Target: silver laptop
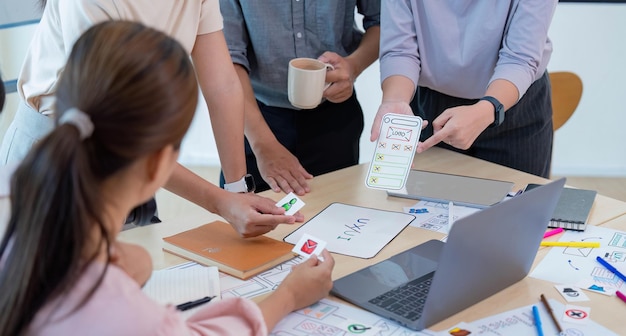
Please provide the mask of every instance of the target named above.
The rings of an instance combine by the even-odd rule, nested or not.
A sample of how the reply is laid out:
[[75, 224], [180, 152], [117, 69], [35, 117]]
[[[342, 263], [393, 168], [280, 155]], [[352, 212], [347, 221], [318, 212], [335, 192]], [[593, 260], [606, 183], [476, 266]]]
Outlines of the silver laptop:
[[389, 190], [388, 195], [393, 196], [423, 200], [427, 201], [446, 202], [452, 201], [454, 204], [479, 208], [485, 208], [498, 203], [503, 200], [510, 191], [514, 184], [512, 182], [441, 173], [416, 170], [411, 170], [409, 174], [404, 188], [399, 190]]
[[566, 180], [561, 179], [522, 194], [456, 221], [450, 232], [446, 243], [436, 240], [431, 240], [366, 268], [336, 280], [331, 293], [356, 305], [415, 330], [422, 330], [494, 294], [524, 278], [528, 273]]

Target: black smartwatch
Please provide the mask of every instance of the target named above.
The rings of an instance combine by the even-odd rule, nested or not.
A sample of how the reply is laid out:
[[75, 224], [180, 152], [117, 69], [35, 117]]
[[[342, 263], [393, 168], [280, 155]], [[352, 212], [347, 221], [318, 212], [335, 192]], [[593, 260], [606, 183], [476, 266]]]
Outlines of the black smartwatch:
[[478, 100], [484, 100], [490, 102], [494, 107], [494, 122], [488, 126], [491, 128], [497, 127], [501, 125], [504, 120], [505, 116], [504, 106], [494, 97], [490, 96], [486, 96]]
[[256, 187], [255, 183], [254, 178], [251, 174], [247, 174], [239, 180], [231, 183], [224, 183], [224, 189], [231, 192], [242, 193], [254, 192]]

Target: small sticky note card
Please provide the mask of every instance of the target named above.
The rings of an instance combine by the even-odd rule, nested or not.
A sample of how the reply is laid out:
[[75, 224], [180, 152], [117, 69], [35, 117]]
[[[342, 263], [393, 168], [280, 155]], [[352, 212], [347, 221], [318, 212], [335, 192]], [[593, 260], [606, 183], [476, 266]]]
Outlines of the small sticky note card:
[[353, 335], [353, 334], [361, 336], [371, 336], [380, 335], [383, 330], [379, 327], [371, 324], [363, 323], [355, 321], [349, 318], [346, 318], [339, 322], [336, 326], [345, 332], [346, 330], [348, 335]]
[[480, 329], [468, 323], [464, 322], [460, 322], [460, 323], [446, 330], [441, 332], [436, 335], [445, 336], [450, 336], [448, 335], [455, 336], [460, 336], [477, 335]]
[[593, 279], [583, 279], [577, 283], [577, 286], [586, 290], [590, 291], [609, 296], [614, 296], [617, 289], [605, 283], [597, 282]]
[[562, 320], [565, 322], [571, 323], [586, 324], [589, 320], [591, 307], [585, 307], [570, 305], [566, 305], [565, 308]]
[[305, 204], [302, 200], [297, 197], [292, 191], [279, 201], [276, 204], [277, 207], [281, 207], [285, 209], [285, 215], [292, 215], [299, 211]]
[[589, 297], [579, 288], [574, 286], [564, 285], [554, 285], [557, 290], [563, 297], [567, 302], [573, 302], [590, 301]]
[[306, 258], [310, 257], [312, 255], [320, 256], [322, 251], [326, 246], [327, 243], [324, 241], [316, 238], [311, 235], [304, 233], [301, 238], [295, 245], [292, 251]]

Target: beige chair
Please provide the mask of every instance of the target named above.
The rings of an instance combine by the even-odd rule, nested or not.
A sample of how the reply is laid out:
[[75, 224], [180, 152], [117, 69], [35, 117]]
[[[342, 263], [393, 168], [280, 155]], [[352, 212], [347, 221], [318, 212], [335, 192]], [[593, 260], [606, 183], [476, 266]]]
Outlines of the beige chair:
[[570, 72], [551, 72], [549, 73], [552, 90], [553, 124], [553, 130], [555, 131], [563, 125], [572, 115], [576, 109], [581, 99], [583, 86], [580, 77], [574, 73]]

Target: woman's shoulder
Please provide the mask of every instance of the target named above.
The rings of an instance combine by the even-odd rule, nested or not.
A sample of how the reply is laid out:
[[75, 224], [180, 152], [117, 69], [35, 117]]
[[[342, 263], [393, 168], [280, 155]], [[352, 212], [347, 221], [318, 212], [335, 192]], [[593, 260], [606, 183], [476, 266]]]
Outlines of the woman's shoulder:
[[81, 305], [85, 297], [98, 282], [102, 275], [105, 268], [103, 264], [93, 263], [85, 271], [71, 292], [47, 304], [38, 314], [30, 329], [35, 333], [43, 335], [70, 334], [108, 335], [137, 334], [157, 334], [164, 324], [171, 324], [175, 320], [183, 318], [170, 307], [163, 306], [153, 301], [144, 294], [138, 284], [117, 267], [112, 265], [108, 266], [101, 281], [89, 299]]

